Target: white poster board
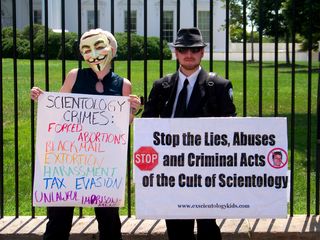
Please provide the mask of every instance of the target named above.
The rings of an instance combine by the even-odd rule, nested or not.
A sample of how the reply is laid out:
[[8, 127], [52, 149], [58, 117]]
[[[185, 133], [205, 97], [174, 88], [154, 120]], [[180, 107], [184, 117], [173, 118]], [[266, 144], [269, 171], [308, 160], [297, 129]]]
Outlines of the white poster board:
[[38, 100], [35, 169], [33, 196], [33, 206], [91, 206], [110, 207], [123, 206], [124, 200], [126, 167], [127, 159], [128, 136], [130, 104], [127, 97], [58, 93], [46, 92], [41, 94]]
[[143, 219], [157, 219], [164, 218], [168, 219], [211, 218], [261, 218], [266, 217], [279, 218], [287, 216], [287, 191], [289, 184], [287, 173], [288, 158], [287, 151], [287, 125], [286, 118], [210, 118], [168, 119], [135, 119], [134, 126], [134, 170], [136, 217]]

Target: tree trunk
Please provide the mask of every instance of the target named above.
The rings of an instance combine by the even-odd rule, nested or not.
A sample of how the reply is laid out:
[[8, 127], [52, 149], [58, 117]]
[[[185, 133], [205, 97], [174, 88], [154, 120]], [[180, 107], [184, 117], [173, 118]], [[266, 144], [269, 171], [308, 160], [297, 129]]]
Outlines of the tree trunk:
[[290, 63], [289, 47], [289, 35], [288, 31], [285, 32], [286, 46], [286, 64], [289, 65]]
[[253, 28], [253, 24], [250, 26], [252, 26], [251, 31], [251, 62], [254, 62], [254, 43]]

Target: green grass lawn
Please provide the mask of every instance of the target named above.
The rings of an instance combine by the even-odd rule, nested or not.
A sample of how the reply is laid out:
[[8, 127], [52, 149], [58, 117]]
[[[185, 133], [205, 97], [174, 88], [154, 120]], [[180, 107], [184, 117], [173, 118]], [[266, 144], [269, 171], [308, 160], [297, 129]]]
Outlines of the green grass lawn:
[[[3, 91], [2, 96], [3, 100], [4, 156], [4, 212], [5, 216], [15, 215], [15, 193], [16, 189], [15, 178], [15, 153], [18, 157], [19, 173], [19, 215], [31, 215], [31, 188], [32, 184], [31, 175], [31, 136], [30, 132], [31, 124], [31, 101], [29, 95], [31, 86], [30, 73], [30, 60], [17, 60], [17, 95], [18, 116], [14, 116], [14, 98], [13, 59], [3, 59]], [[295, 126], [291, 126], [291, 98], [292, 94], [291, 87], [291, 67], [281, 63], [279, 67], [278, 115], [288, 118], [288, 139], [290, 147], [291, 127], [295, 127], [294, 176], [294, 214], [302, 214], [307, 212], [307, 169], [307, 152], [306, 148], [307, 140], [307, 131], [308, 85], [307, 62], [300, 62], [296, 64], [295, 83]], [[247, 116], [259, 116], [259, 63], [249, 63], [247, 67], [247, 92], [246, 96], [247, 102], [246, 106]], [[312, 151], [311, 174], [311, 213], [315, 213], [315, 157], [317, 89], [318, 73], [313, 70], [311, 92]], [[274, 66], [272, 62], [265, 62], [263, 66], [262, 116], [274, 116]], [[239, 62], [230, 62], [229, 68], [230, 70], [229, 77], [233, 84], [234, 90], [234, 100], [237, 108], [238, 116], [243, 116], [243, 64]], [[132, 61], [130, 79], [133, 86], [133, 94], [144, 95], [144, 65], [142, 61]], [[55, 60], [49, 60], [49, 91], [59, 91], [62, 81], [62, 72], [61, 61]], [[147, 78], [147, 87], [149, 92], [153, 81], [159, 78], [159, 61], [148, 61]], [[45, 89], [45, 61], [35, 61], [35, 85]], [[127, 78], [127, 61], [116, 61], [115, 66], [115, 72], [122, 76]], [[163, 74], [174, 72], [176, 68], [176, 61], [163, 61], [164, 69]], [[214, 71], [224, 76], [225, 63], [218, 61], [213, 63]], [[15, 152], [14, 121], [18, 121], [18, 152]], [[66, 72], [78, 66], [77, 61], [67, 61], [66, 66]], [[45, 215], [45, 208], [36, 208], [36, 215]], [[92, 208], [84, 208], [84, 215], [93, 214]], [[134, 189], [131, 185], [132, 191], [132, 214], [134, 214]], [[203, 67], [209, 70], [209, 61], [203, 61]], [[127, 214], [127, 207], [121, 208], [121, 214]], [[312, 68], [316, 69], [319, 65], [315, 64]]]

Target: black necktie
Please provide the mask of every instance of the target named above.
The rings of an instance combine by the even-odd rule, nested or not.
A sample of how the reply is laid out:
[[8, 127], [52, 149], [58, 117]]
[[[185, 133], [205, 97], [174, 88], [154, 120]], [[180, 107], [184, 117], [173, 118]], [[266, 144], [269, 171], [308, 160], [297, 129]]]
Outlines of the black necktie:
[[187, 87], [189, 83], [188, 79], [185, 79], [183, 87], [179, 94], [175, 111], [174, 117], [184, 117], [186, 112], [187, 106]]

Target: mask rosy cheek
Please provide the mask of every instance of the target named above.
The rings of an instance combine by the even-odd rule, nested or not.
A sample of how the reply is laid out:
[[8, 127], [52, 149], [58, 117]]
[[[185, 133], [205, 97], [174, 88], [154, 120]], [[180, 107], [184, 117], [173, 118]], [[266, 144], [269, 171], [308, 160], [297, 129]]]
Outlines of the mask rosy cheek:
[[108, 49], [104, 49], [100, 51], [99, 54], [102, 55], [108, 55], [108, 51], [109, 53]]
[[91, 58], [91, 54], [83, 54], [83, 57], [85, 60]]

